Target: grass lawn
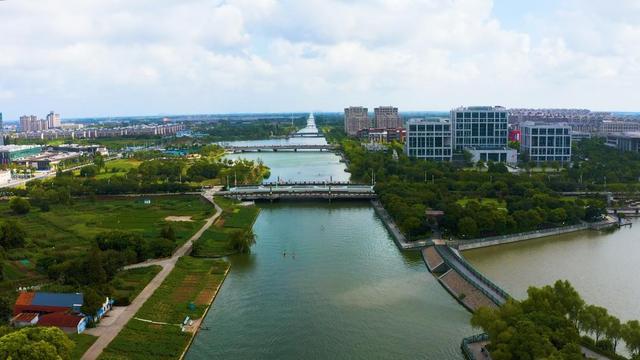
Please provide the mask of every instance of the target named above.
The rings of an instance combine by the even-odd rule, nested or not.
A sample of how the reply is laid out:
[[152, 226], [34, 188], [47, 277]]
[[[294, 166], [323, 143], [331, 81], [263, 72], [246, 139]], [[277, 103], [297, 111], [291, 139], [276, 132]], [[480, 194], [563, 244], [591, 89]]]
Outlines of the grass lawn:
[[153, 265], [151, 266], [120, 271], [111, 282], [111, 284], [114, 288], [113, 298], [116, 299], [116, 305], [126, 305], [138, 295], [144, 288], [158, 273], [163, 268], [158, 265]]
[[73, 360], [80, 359], [82, 356], [88, 349], [97, 339], [97, 337], [91, 335], [85, 334], [70, 334], [69, 337], [75, 344], [75, 346], [71, 354], [71, 359]]
[[200, 196], [183, 196], [151, 197], [151, 204], [144, 204], [141, 198], [112, 198], [93, 201], [87, 200], [77, 200], [71, 205], [54, 205], [49, 212], [42, 212], [34, 207], [28, 214], [20, 216], [15, 215], [10, 211], [7, 200], [0, 202], [0, 218], [4, 220], [12, 219], [19, 223], [26, 231], [27, 243], [25, 248], [8, 250], [5, 262], [9, 275], [6, 281], [0, 282], [0, 289], [17, 285], [31, 285], [35, 281], [40, 281], [42, 277], [35, 272], [35, 266], [41, 257], [58, 253], [70, 256], [83, 256], [94, 242], [95, 235], [104, 231], [120, 230], [140, 233], [145, 238], [151, 241], [158, 239], [161, 227], [168, 223], [164, 219], [168, 216], [191, 216], [192, 222], [171, 222], [177, 236], [176, 247], [182, 244], [201, 227], [205, 219], [214, 212], [214, 207]]
[[142, 162], [134, 159], [118, 159], [114, 160], [105, 162], [105, 169], [96, 175], [96, 179], [107, 179], [112, 177], [126, 174], [129, 170], [134, 169], [139, 167]]
[[491, 206], [495, 208], [501, 209], [505, 209], [506, 211], [506, 203], [505, 201], [492, 198], [484, 198], [480, 199], [474, 198], [462, 198], [464, 199], [457, 200], [456, 203], [464, 207], [466, 206], [469, 201], [473, 200], [478, 201], [481, 205], [486, 206]]
[[181, 331], [179, 326], [187, 316], [193, 319], [197, 319], [201, 317], [222, 281], [229, 266], [227, 262], [220, 260], [195, 258], [186, 256], [179, 259], [174, 269], [160, 286], [136, 314], [135, 317], [153, 321], [167, 323], [167, 325], [148, 323], [132, 319], [104, 351], [99, 359], [177, 359], [185, 348], [193, 334]]
[[211, 227], [205, 231], [194, 247], [193, 255], [199, 257], [213, 257], [211, 258], [226, 256], [236, 252], [229, 248], [229, 239], [231, 232], [243, 229], [251, 229], [259, 213], [259, 208], [255, 206], [240, 206], [238, 202], [234, 200], [221, 197], [216, 197], [215, 201], [219, 206], [223, 208], [223, 213], [219, 220]]

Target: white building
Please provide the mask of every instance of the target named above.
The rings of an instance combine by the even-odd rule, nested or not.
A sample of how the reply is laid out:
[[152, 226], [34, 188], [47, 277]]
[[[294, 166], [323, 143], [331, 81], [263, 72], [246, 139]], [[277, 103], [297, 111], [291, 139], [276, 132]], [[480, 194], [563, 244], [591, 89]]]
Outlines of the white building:
[[494, 149], [506, 147], [508, 142], [508, 112], [505, 107], [479, 106], [463, 107], [451, 110], [451, 120], [453, 135], [453, 145], [455, 150], [460, 151], [467, 148], [490, 148]]
[[438, 119], [420, 120], [412, 119], [407, 124], [407, 129], [405, 145], [405, 151], [408, 156], [422, 159], [426, 159], [440, 161], [451, 161], [452, 157], [452, 138], [451, 125], [448, 120]]
[[562, 163], [567, 163], [571, 161], [571, 126], [565, 123], [545, 124], [530, 122], [526, 122], [520, 125], [522, 136], [521, 151], [528, 156], [531, 161], [538, 163], [551, 162], [556, 161]]

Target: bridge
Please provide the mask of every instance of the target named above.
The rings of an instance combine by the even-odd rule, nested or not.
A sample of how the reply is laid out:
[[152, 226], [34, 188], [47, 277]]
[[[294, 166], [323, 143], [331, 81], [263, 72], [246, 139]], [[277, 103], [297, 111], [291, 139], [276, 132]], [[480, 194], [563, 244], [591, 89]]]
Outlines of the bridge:
[[265, 144], [263, 145], [258, 144], [254, 145], [221, 145], [225, 150], [235, 152], [250, 152], [273, 151], [275, 152], [280, 151], [292, 151], [296, 152], [299, 150], [309, 150], [330, 151], [335, 150], [338, 146], [331, 144]]
[[447, 245], [437, 243], [433, 246], [427, 247], [422, 250], [423, 258], [428, 268], [445, 288], [464, 306], [472, 312], [483, 306], [488, 307], [495, 307], [503, 305], [510, 296], [503, 290], [492, 282], [478, 271], [451, 248]]
[[271, 201], [276, 200], [307, 200], [324, 199], [328, 200], [341, 199], [373, 199], [377, 197], [372, 185], [344, 183], [335, 183], [307, 182], [305, 183], [286, 183], [282, 184], [278, 183], [231, 187], [227, 190], [218, 192], [218, 195], [241, 200], [267, 200]]

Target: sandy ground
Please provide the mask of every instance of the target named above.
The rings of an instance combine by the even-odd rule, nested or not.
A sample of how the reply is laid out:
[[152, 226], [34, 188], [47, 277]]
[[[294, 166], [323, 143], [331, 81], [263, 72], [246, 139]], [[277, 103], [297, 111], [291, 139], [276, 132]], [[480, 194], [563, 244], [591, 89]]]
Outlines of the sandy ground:
[[193, 222], [192, 217], [190, 216], [168, 216], [163, 220], [167, 221], [174, 222]]

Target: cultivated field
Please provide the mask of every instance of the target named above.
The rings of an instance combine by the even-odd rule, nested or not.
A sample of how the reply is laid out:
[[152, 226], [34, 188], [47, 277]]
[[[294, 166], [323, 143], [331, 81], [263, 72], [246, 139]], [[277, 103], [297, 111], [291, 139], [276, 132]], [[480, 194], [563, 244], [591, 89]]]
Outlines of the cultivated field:
[[[104, 351], [99, 359], [177, 359], [184, 350], [193, 334], [186, 332], [181, 332], [180, 325], [188, 315], [193, 320], [202, 317], [204, 312], [224, 278], [229, 266], [227, 262], [220, 260], [192, 258], [187, 256], [179, 259], [174, 269], [162, 284], [147, 301], [119, 334]], [[145, 322], [137, 319], [149, 320], [156, 323]]]

